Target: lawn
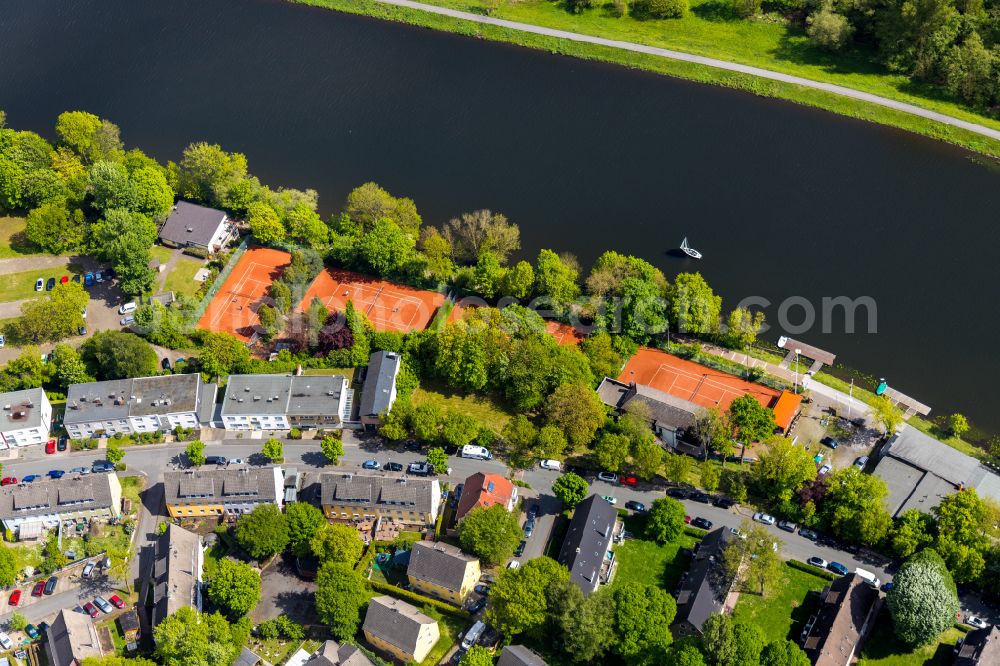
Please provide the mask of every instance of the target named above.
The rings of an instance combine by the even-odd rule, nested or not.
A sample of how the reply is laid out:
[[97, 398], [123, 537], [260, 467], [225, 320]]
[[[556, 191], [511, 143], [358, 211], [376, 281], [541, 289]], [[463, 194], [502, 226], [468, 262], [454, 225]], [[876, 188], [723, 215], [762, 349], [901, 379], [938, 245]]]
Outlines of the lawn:
[[0, 216], [0, 258], [16, 258], [36, 254], [41, 251], [24, 237], [24, 231], [26, 223], [26, 219], [22, 217], [16, 217]]
[[827, 580], [784, 564], [781, 578], [771, 585], [771, 588], [764, 597], [751, 593], [741, 593], [733, 614], [733, 620], [750, 623], [760, 628], [767, 642], [788, 638], [793, 640], [797, 639], [802, 627], [810, 614], [818, 608], [818, 596], [808, 594], [812, 591], [820, 591], [829, 584]]
[[71, 266], [67, 260], [66, 266], [41, 269], [12, 273], [0, 274], [0, 302], [10, 302], [30, 298], [47, 293], [46, 291], [36, 292], [35, 287], [36, 279], [41, 278], [46, 281], [52, 276], [58, 281], [62, 275], [70, 276], [75, 272], [79, 272], [76, 267]]
[[858, 666], [931, 666], [952, 664], [954, 660], [953, 647], [963, 632], [955, 628], [948, 629], [934, 642], [926, 646], [915, 649], [899, 641], [893, 633], [891, 619], [887, 611], [883, 610], [865, 644]]
[[137, 475], [131, 476], [120, 477], [122, 489], [122, 497], [131, 500], [132, 511], [138, 513], [141, 504], [140, 495], [145, 486], [145, 477]]
[[425, 659], [418, 663], [422, 666], [431, 666], [439, 663], [456, 642], [461, 634], [471, 622], [467, 623], [444, 614], [428, 606], [420, 608], [421, 612], [438, 621], [440, 632], [440, 638]]
[[[681, 551], [693, 548], [698, 540], [683, 532], [678, 540], [664, 545], [659, 545], [654, 541], [642, 539], [629, 539], [613, 549], [619, 564], [612, 586], [632, 582], [659, 587], [673, 594], [681, 575], [686, 571], [690, 560], [689, 556]], [[631, 533], [642, 534], [642, 527], [639, 522], [628, 521], [627, 528]]]
[[496, 432], [500, 432], [513, 415], [508, 412], [490, 398], [486, 396], [474, 394], [463, 395], [456, 393], [446, 394], [422, 388], [417, 388], [412, 395], [412, 405], [417, 406], [423, 404], [435, 404], [446, 411], [453, 410], [472, 417], [478, 422], [488, 426]]
[[161, 245], [154, 245], [150, 250], [151, 259], [158, 260], [161, 264], [165, 264], [169, 261], [173, 254], [174, 250]]
[[193, 297], [202, 284], [195, 281], [194, 276], [204, 265], [203, 261], [186, 257], [179, 257], [173, 267], [167, 275], [164, 285], [164, 291], [172, 292]]

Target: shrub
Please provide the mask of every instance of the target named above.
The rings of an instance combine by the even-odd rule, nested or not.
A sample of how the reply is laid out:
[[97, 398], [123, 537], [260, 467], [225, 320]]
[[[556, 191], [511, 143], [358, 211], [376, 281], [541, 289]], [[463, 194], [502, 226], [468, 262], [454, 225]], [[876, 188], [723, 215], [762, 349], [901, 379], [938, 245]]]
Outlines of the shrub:
[[790, 559], [785, 563], [790, 567], [819, 577], [831, 581], [837, 580], [838, 576], [828, 571], [822, 570], [803, 562], [794, 559]]
[[656, 18], [682, 18], [687, 12], [689, 7], [688, 0], [644, 0], [646, 13], [650, 16]]
[[849, 44], [853, 35], [854, 29], [846, 17], [833, 11], [829, 7], [825, 6], [807, 18], [807, 33], [812, 43], [821, 48], [832, 51], [839, 51]]
[[423, 605], [427, 605], [443, 613], [463, 621], [472, 619], [468, 612], [457, 608], [445, 602], [438, 600], [376, 580], [370, 580], [369, 584], [373, 590], [385, 593], [400, 599], [411, 602], [419, 606]]
[[[742, 17], [747, 18], [755, 16], [761, 11], [762, 0], [731, 0], [733, 9], [735, 13]], [[699, 345], [696, 353], [700, 353], [700, 345]]]
[[291, 428], [288, 435], [289, 439], [298, 440], [302, 439], [302, 431], [298, 428]]

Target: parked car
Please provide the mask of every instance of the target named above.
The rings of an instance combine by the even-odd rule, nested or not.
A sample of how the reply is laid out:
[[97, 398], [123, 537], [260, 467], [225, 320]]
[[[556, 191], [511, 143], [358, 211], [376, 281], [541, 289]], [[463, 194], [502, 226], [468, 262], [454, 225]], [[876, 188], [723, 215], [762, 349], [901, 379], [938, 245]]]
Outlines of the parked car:
[[533, 533], [535, 527], [535, 523], [534, 519], [530, 519], [523, 525], [523, 532], [526, 539], [530, 539]]
[[104, 281], [104, 277], [102, 272], [97, 270], [94, 274], [94, 279], [96, 283], [101, 283]]
[[424, 462], [413, 462], [408, 465], [407, 470], [408, 473], [420, 476], [426, 476], [430, 475], [431, 471], [430, 465]]
[[712, 498], [709, 494], [701, 492], [694, 492], [689, 497], [690, 500], [698, 502], [707, 504], [711, 502]]
[[634, 487], [638, 485], [638, 480], [636, 476], [632, 475], [626, 475], [621, 477], [621, 484], [629, 486]]
[[99, 609], [105, 613], [111, 613], [113, 609], [112, 605], [105, 599], [101, 596], [99, 596], [94, 599], [94, 603]]
[[389, 462], [384, 465], [384, 470], [392, 472], [399, 472], [403, 470], [402, 464], [398, 463]]
[[107, 462], [100, 462], [102, 463], [97, 463], [92, 466], [92, 473], [105, 473], [112, 472], [116, 469], [113, 463]]
[[13, 643], [11, 639], [7, 633], [0, 631], [0, 646], [5, 650], [9, 650], [13, 648]]
[[171, 363], [169, 358], [168, 357], [164, 357], [161, 361], [161, 369], [166, 370], [170, 370], [171, 368]]
[[817, 476], [821, 477], [831, 472], [832, 468], [830, 464], [825, 464], [817, 471]]
[[93, 572], [96, 567], [96, 562], [88, 562], [85, 566], [82, 572], [82, 577], [87, 578], [91, 576]]
[[826, 560], [817, 556], [813, 556], [807, 559], [807, 564], [817, 567], [821, 569], [825, 569], [829, 566]]
[[69, 282], [69, 276], [65, 275], [63, 275], [60, 279], [60, 284], [65, 284]]
[[68, 447], [68, 437], [64, 435], [64, 436], [60, 437], [57, 444], [57, 451], [66, 451]]
[[362, 468], [368, 470], [377, 470], [381, 467], [380, 463], [376, 460], [367, 460], [362, 463]]
[[71, 469], [70, 472], [72, 474], [86, 475], [91, 473], [91, 469], [87, 467], [77, 467]]
[[77, 331], [79, 336], [84, 336], [86, 335], [88, 331], [86, 327], [82, 325], [78, 327]]
[[0, 335], [0, 349], [4, 348], [5, 344], [5, 337], [4, 335]]
[[540, 511], [540, 507], [537, 503], [533, 503], [529, 509], [527, 513], [527, 519], [533, 521], [539, 515]]
[[46, 282], [46, 291], [50, 291], [54, 289], [56, 282], [55, 278], [54, 277], [50, 277]]
[[618, 475], [612, 472], [604, 471], [600, 471], [597, 476], [598, 479], [609, 483], [617, 483], [618, 479]]
[[17, 477], [3, 477], [0, 481], [0, 486], [3, 486], [15, 484], [18, 482]]
[[130, 326], [135, 323], [135, 318], [132, 316], [127, 316], [120, 319], [120, 326], [125, 327]]
[[734, 536], [743, 540], [747, 540], [747, 535], [742, 532], [739, 528], [734, 527], [730, 528], [730, 533]]
[[485, 596], [489, 595], [490, 586], [485, 584], [478, 584], [474, 587], [474, 591], [478, 594]]
[[636, 501], [629, 501], [625, 503], [625, 508], [634, 511], [638, 513], [642, 513], [646, 511], [646, 507], [643, 503]]
[[33, 475], [28, 475], [22, 478], [21, 481], [23, 483], [29, 483], [33, 482], [38, 479], [41, 478], [40, 475], [36, 475], [32, 474]]
[[829, 563], [827, 568], [831, 571], [841, 576], [845, 576], [849, 574], [849, 569], [844, 565], [834, 561]]
[[45, 450], [46, 454], [51, 454], [55, 453], [56, 449], [56, 445], [57, 443], [55, 439], [49, 439], [46, 444]]
[[83, 607], [84, 611], [92, 618], [96, 618], [99, 614], [97, 607], [91, 602], [86, 602]]
[[832, 449], [838, 449], [839, 445], [838, 441], [832, 437], [827, 436], [821, 439], [821, 443], [827, 446]]
[[109, 598], [110, 603], [116, 607], [116, 608], [120, 609], [124, 608], [125, 604], [123, 600], [116, 594]]
[[38, 581], [34, 586], [31, 593], [32, 596], [40, 597], [43, 593], [45, 585], [45, 581]]
[[92, 286], [94, 282], [94, 278], [93, 273], [89, 272], [84, 275], [84, 286]]
[[[218, 466], [222, 466], [227, 465], [229, 461], [226, 457], [222, 456], [206, 456], [206, 464], [214, 464]], [[98, 466], [95, 464], [95, 468]], [[95, 471], [99, 471], [95, 469]]]
[[688, 515], [685, 515], [684, 520], [684, 521], [686, 524], [690, 524], [692, 521], [692, 516]]
[[475, 615], [481, 611], [485, 608], [487, 604], [487, 600], [485, 598], [481, 598], [469, 607], [468, 611], [471, 615]]
[[516, 548], [514, 552], [514, 557], [518, 557], [522, 556], [526, 546], [526, 540], [521, 540]]
[[789, 532], [793, 533], [796, 531], [797, 527], [796, 523], [784, 519], [779, 521], [777, 525], [779, 529]]
[[32, 624], [27, 624], [24, 630], [31, 640], [37, 640], [40, 636], [38, 629]]
[[812, 541], [817, 541], [819, 536], [817, 532], [803, 527], [799, 529], [799, 535], [803, 537]]
[[51, 470], [46, 474], [52, 479], [57, 479], [62, 478], [65, 474], [65, 470]]
[[711, 502], [714, 506], [726, 509], [733, 507], [737, 504], [735, 500], [729, 498], [723, 497], [717, 497]]
[[519, 561], [517, 560], [512, 560], [512, 561], [508, 563], [507, 568], [513, 570], [513, 569], [517, 569], [520, 565]]
[[601, 497], [610, 504], [612, 505], [616, 505], [618, 500], [614, 497], [609, 495], [605, 495]]
[[699, 517], [693, 518], [690, 524], [694, 527], [705, 530], [711, 530], [713, 526], [712, 522], [706, 519]]
[[8, 604], [11, 606], [17, 606], [20, 601], [22, 593], [20, 589], [15, 589], [10, 593]]
[[81, 283], [81, 275], [77, 274], [74, 274], [71, 281], [78, 284]]
[[42, 291], [44, 288], [44, 279], [39, 277], [36, 281], [35, 286], [35, 290], [38, 291]]
[[863, 469], [867, 464], [869, 460], [869, 456], [861, 456], [856, 458], [853, 465], [859, 468], [859, 469]]
[[754, 521], [769, 525], [775, 525], [775, 518], [768, 514], [762, 512], [758, 512], [753, 515]]
[[549, 470], [560, 471], [562, 466], [561, 462], [557, 460], [551, 459], [544, 459], [539, 462], [541, 468]]
[[681, 488], [671, 488], [666, 491], [667, 496], [677, 499], [686, 499], [688, 496], [688, 492]]

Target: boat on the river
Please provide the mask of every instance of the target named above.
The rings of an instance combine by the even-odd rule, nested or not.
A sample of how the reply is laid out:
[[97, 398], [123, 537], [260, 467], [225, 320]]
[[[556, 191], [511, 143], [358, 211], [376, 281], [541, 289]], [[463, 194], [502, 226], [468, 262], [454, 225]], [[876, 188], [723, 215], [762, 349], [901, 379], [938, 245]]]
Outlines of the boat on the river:
[[702, 259], [702, 254], [698, 251], [688, 245], [688, 240], [685, 236], [680, 246], [681, 251], [682, 251], [688, 256], [695, 259]]

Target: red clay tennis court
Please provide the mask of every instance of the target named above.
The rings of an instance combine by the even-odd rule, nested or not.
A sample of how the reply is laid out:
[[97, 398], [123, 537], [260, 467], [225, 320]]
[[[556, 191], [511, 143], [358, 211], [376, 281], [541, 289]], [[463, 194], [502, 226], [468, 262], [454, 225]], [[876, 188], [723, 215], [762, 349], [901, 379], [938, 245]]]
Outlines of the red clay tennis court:
[[413, 330], [425, 330], [438, 308], [444, 303], [444, 294], [386, 282], [368, 276], [337, 269], [325, 269], [311, 284], [300, 305], [300, 309], [305, 310], [316, 298], [331, 312], [344, 310], [349, 299], [357, 310], [365, 313], [376, 330], [405, 332]]
[[734, 375], [706, 367], [651, 348], [640, 348], [638, 352], [629, 360], [618, 379], [622, 382], [646, 385], [705, 407], [717, 407], [726, 411], [732, 401], [745, 394], [751, 395], [767, 408], [781, 395], [778, 391], [746, 381]]
[[290, 263], [291, 257], [287, 252], [266, 248], [251, 248], [246, 251], [210, 303], [198, 324], [199, 328], [217, 332], [224, 332], [232, 334], [246, 342], [251, 339], [259, 322], [256, 311], [264, 299], [273, 280], [280, 276], [282, 269]]
[[585, 337], [571, 325], [560, 322], [550, 320], [546, 322], [546, 329], [548, 333], [554, 337], [559, 345], [578, 345]]

